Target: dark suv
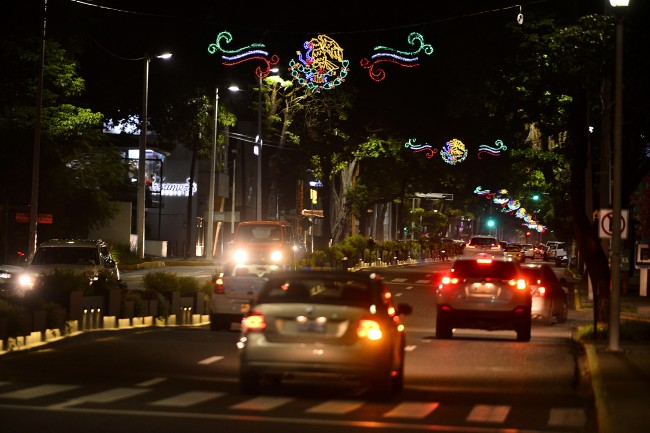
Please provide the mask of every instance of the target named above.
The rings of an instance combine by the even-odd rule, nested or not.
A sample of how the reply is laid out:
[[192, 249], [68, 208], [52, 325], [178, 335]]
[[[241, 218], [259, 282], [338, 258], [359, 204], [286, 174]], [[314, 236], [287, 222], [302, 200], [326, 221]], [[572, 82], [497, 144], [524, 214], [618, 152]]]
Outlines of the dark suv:
[[440, 339], [448, 339], [452, 337], [454, 328], [466, 328], [488, 330], [515, 330], [517, 341], [529, 341], [531, 337], [531, 311], [532, 299], [529, 287], [518, 263], [500, 258], [494, 258], [488, 253], [477, 253], [474, 258], [459, 258], [453, 264], [448, 274], [444, 275], [436, 293], [437, 308], [436, 321], [436, 337]]

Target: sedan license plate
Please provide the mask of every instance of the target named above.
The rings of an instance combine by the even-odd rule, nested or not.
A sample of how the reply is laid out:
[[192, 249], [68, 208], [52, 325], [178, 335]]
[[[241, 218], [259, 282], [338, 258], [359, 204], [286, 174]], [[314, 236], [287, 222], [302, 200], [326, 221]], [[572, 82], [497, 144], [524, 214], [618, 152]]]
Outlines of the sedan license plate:
[[303, 322], [298, 322], [296, 327], [297, 331], [301, 332], [320, 333], [325, 331], [325, 322], [309, 321]]
[[496, 294], [496, 286], [493, 284], [481, 284], [477, 283], [470, 286], [470, 295], [483, 296], [490, 296]]

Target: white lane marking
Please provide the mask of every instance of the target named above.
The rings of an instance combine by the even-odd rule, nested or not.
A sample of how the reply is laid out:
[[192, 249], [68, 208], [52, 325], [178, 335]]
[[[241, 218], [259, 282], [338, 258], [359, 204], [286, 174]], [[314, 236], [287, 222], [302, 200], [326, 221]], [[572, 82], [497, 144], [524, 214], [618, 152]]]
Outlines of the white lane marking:
[[480, 422], [503, 423], [505, 420], [510, 410], [510, 406], [500, 405], [475, 405], [465, 421], [472, 422]]
[[209, 392], [194, 391], [190, 392], [187, 392], [164, 399], [149, 403], [150, 405], [157, 406], [183, 407], [187, 407], [207, 401], [218, 398], [226, 394], [225, 393], [219, 392]]
[[406, 346], [405, 347], [405, 351], [408, 352], [414, 351], [416, 349], [417, 345], [408, 345]]
[[581, 408], [551, 408], [548, 421], [548, 426], [569, 426], [582, 427], [586, 425], [587, 420], [585, 411]]
[[393, 282], [399, 283], [407, 281], [407, 279], [405, 278], [395, 278], [390, 281]]
[[419, 284], [428, 284], [432, 281], [427, 279], [428, 280], [417, 280], [416, 283]]
[[439, 407], [439, 402], [402, 402], [389, 411], [383, 414], [383, 417], [400, 418], [409, 418], [416, 419], [423, 418], [427, 416]]
[[85, 403], [111, 403], [120, 400], [136, 396], [150, 391], [149, 389], [137, 388], [114, 388], [109, 390], [87, 395], [74, 399], [69, 400], [61, 403], [49, 406], [49, 408], [57, 408], [59, 409]]
[[263, 411], [266, 410], [271, 410], [288, 403], [294, 399], [289, 398], [273, 397], [267, 397], [263, 396], [259, 397], [253, 398], [235, 405], [230, 406], [230, 409], [257, 410]]
[[152, 386], [165, 381], [168, 379], [159, 377], [158, 378], [154, 378], [147, 381], [141, 382], [137, 384], [136, 385], [136, 386], [141, 387], [147, 387]]
[[81, 386], [73, 385], [66, 385], [46, 384], [8, 392], [0, 394], [0, 397], [26, 400], [50, 395], [78, 388]]
[[222, 360], [224, 359], [224, 356], [213, 356], [208, 358], [207, 358], [198, 362], [198, 364], [203, 365], [211, 364]]
[[339, 414], [343, 414], [348, 413], [357, 409], [363, 405], [363, 402], [348, 400], [330, 400], [317, 405], [308, 409], [307, 412], [310, 413], [322, 413]]
[[406, 285], [405, 290], [410, 290], [414, 287], [412, 286], [407, 286]]

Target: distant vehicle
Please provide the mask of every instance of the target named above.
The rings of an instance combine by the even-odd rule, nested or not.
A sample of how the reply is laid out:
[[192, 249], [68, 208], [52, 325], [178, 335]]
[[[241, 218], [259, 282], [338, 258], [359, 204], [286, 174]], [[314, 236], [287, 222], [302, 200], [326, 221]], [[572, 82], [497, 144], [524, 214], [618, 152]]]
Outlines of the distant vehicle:
[[543, 258], [544, 261], [555, 261], [556, 257], [561, 256], [566, 256], [565, 246], [565, 242], [550, 241], [552, 242], [547, 242], [546, 246], [546, 250], [544, 251]]
[[443, 276], [436, 292], [436, 339], [452, 339], [454, 328], [482, 329], [491, 331], [500, 330], [515, 330], [517, 341], [529, 341], [531, 337], [531, 311], [532, 297], [528, 285], [519, 265], [515, 262], [493, 257], [490, 253], [479, 253], [473, 258], [463, 257], [455, 260], [448, 274]]
[[18, 284], [17, 284], [19, 275], [24, 272], [24, 268], [11, 265], [2, 264], [0, 267], [0, 297], [11, 297], [16, 295], [19, 289]]
[[521, 267], [522, 271], [526, 277], [532, 294], [532, 302], [531, 315], [533, 318], [540, 319], [545, 324], [550, 325], [555, 321], [558, 323], [566, 323], [568, 316], [568, 310], [567, 291], [564, 286], [566, 283], [566, 279], [557, 277], [550, 265], [546, 264], [526, 264]]
[[237, 344], [240, 356], [239, 378], [241, 391], [248, 394], [257, 394], [262, 384], [281, 385], [282, 381], [293, 377], [329, 380], [334, 377], [357, 381], [371, 399], [385, 399], [403, 389], [406, 344], [405, 329], [400, 316], [412, 313], [412, 307], [407, 304], [396, 304], [379, 275], [373, 272], [317, 271], [306, 271], [273, 272], [258, 294], [242, 322], [241, 338]]
[[297, 253], [299, 249], [293, 231], [292, 225], [286, 221], [247, 221], [239, 223], [231, 247], [230, 256], [226, 268], [239, 268], [246, 267], [249, 274], [261, 277], [270, 272], [281, 270], [291, 270], [296, 268]]
[[20, 275], [18, 281], [19, 289], [25, 293], [30, 292], [36, 288], [41, 277], [56, 270], [67, 270], [87, 274], [90, 284], [96, 282], [102, 272], [119, 280], [120, 272], [116, 262], [113, 258], [107, 243], [101, 240], [69, 239], [53, 239], [42, 243], [38, 246], [31, 260]]
[[495, 236], [476, 235], [471, 237], [463, 250], [463, 255], [471, 257], [479, 253], [488, 253], [494, 256], [503, 256], [503, 247]]
[[522, 250], [523, 248], [525, 258], [528, 259], [534, 259], [535, 254], [534, 247], [532, 244], [521, 244]]
[[525, 257], [523, 248], [519, 245], [515, 244], [512, 244], [505, 247], [504, 252], [504, 256], [507, 260], [514, 261], [518, 263], [522, 263], [525, 262]]

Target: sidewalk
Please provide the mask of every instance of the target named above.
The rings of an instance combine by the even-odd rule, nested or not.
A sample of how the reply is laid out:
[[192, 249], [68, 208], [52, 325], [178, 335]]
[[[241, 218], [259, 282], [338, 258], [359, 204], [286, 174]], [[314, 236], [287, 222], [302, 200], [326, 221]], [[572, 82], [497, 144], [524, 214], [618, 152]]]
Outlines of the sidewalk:
[[[601, 333], [598, 340], [581, 342], [585, 350], [587, 368], [590, 375], [598, 417], [599, 433], [650, 433], [650, 339], [632, 341], [625, 338], [618, 338], [618, 348], [616, 338], [611, 344], [608, 335]], [[650, 322], [650, 297], [640, 296], [637, 285], [629, 293], [621, 295], [621, 323], [628, 321], [641, 321]], [[575, 310], [570, 313], [579, 319], [583, 319], [589, 323], [593, 323], [593, 303], [581, 292], [580, 301]]]

